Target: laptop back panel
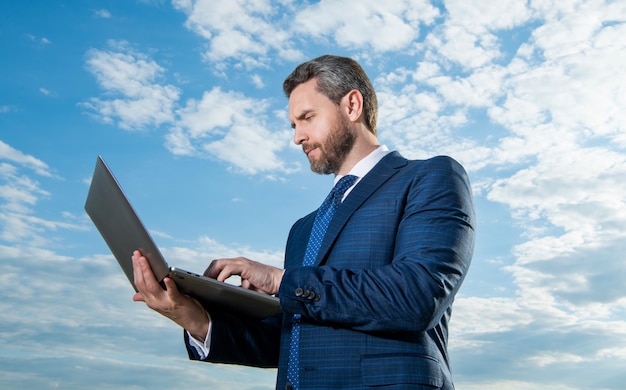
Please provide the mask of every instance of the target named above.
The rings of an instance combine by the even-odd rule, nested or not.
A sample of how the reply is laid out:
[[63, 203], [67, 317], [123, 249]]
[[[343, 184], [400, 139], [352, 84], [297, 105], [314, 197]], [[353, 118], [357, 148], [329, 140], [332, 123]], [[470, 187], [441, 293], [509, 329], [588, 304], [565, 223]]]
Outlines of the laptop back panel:
[[92, 180], [85, 205], [85, 209], [92, 220], [135, 290], [131, 256], [134, 250], [139, 249], [148, 260], [157, 280], [161, 281], [166, 276], [173, 278], [181, 291], [197, 298], [208, 308], [215, 308], [257, 318], [264, 318], [281, 313], [280, 302], [278, 298], [215, 280], [187, 271], [170, 267], [135, 212], [114, 176], [102, 158], [98, 156]]
[[134, 250], [139, 249], [149, 261], [156, 278], [160, 281], [169, 273], [169, 266], [165, 260], [127, 199], [113, 175], [102, 158], [98, 156], [91, 184], [85, 205], [85, 209], [94, 223], [129, 280], [134, 287], [131, 256]]

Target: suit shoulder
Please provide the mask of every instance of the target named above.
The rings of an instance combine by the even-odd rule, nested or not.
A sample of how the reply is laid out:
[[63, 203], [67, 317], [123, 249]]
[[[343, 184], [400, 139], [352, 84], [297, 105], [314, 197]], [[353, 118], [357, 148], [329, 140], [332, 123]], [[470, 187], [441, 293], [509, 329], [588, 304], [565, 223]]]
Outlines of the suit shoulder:
[[416, 166], [421, 166], [419, 167], [428, 166], [435, 167], [439, 166], [444, 167], [462, 167], [460, 163], [453, 158], [449, 156], [445, 155], [440, 155], [436, 156], [426, 159], [418, 159], [412, 160], [406, 158], [398, 152], [395, 151], [388, 154], [383, 160], [390, 166], [401, 167], [405, 165]]
[[428, 159], [420, 160], [408, 160], [408, 165], [413, 169], [418, 170], [422, 170], [427, 172], [436, 173], [455, 172], [460, 173], [465, 175], [466, 172], [463, 166], [457, 161], [450, 156], [440, 155]]

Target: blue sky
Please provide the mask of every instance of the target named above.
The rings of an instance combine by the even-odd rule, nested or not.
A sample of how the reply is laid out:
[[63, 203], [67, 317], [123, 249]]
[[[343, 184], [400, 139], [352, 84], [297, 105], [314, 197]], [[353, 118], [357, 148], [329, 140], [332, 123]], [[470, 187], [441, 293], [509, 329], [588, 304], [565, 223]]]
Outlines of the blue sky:
[[405, 1], [191, 1], [26, 1], [0, 3], [0, 248], [0, 381], [5, 388], [146, 389], [181, 387], [265, 389], [273, 387], [275, 371], [187, 362], [180, 329], [132, 299], [132, 289], [82, 208], [97, 154], [104, 156], [171, 264], [201, 272], [213, 258], [241, 255], [280, 266], [288, 230], [296, 219], [318, 207], [333, 179], [310, 173], [304, 154], [293, 144], [281, 82], [298, 63], [325, 53], [350, 56], [361, 62], [379, 92], [379, 140], [412, 159], [448, 154], [466, 166], [474, 188], [479, 226], [474, 262], [454, 306], [450, 340], [453, 373], [458, 389], [623, 389], [626, 361], [626, 179], [626, 4], [622, 1]]

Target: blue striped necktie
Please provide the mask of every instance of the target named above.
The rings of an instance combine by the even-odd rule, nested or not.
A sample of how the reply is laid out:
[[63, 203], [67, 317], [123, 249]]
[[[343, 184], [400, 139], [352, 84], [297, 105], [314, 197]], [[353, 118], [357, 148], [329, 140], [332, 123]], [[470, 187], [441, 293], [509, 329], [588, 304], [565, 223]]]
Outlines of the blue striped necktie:
[[[336, 207], [340, 203], [345, 191], [352, 186], [358, 177], [352, 175], [348, 175], [341, 178], [332, 190], [319, 208], [316, 215], [302, 265], [305, 266], [313, 266], [323, 239], [329, 224], [334, 214]], [[301, 316], [298, 314], [294, 314], [290, 345], [287, 378], [293, 389], [295, 390], [299, 389], [299, 344], [301, 321]]]

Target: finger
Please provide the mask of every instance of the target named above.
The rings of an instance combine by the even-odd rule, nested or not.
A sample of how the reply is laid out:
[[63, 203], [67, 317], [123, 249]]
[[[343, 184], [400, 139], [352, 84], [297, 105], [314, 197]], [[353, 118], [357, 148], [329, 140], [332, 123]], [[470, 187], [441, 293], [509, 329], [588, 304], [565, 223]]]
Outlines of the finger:
[[223, 268], [216, 277], [216, 281], [217, 280], [221, 282], [224, 282], [229, 278], [234, 275], [241, 275], [241, 267], [235, 262], [229, 262], [228, 264], [223, 267]]
[[138, 292], [133, 295], [133, 301], [138, 302], [145, 302], [145, 300], [143, 296], [140, 292]]
[[213, 260], [212, 262], [205, 272], [205, 276], [215, 279], [222, 282], [232, 275], [232, 272], [230, 271], [231, 263], [230, 259], [222, 259], [218, 260]]
[[165, 283], [165, 288], [169, 296], [175, 296], [180, 294], [176, 284], [173, 279], [167, 277], [163, 279], [164, 285]]
[[145, 283], [143, 274], [143, 270], [141, 264], [140, 257], [136, 257], [134, 254], [132, 258], [133, 272], [133, 279], [135, 287], [140, 291], [145, 289]]
[[203, 274], [203, 276], [214, 278], [213, 272], [214, 273], [218, 262], [220, 261], [218, 260], [212, 260], [210, 264], [206, 269]]
[[143, 255], [136, 260], [139, 271], [139, 282], [140, 284], [136, 286], [144, 296], [144, 298], [154, 297], [158, 297], [163, 291], [162, 287], [157, 280], [151, 268], [147, 259]]
[[204, 273], [204, 276], [219, 280], [221, 274], [225, 272], [228, 273], [230, 272], [226, 269], [233, 264], [233, 259], [214, 259]]

